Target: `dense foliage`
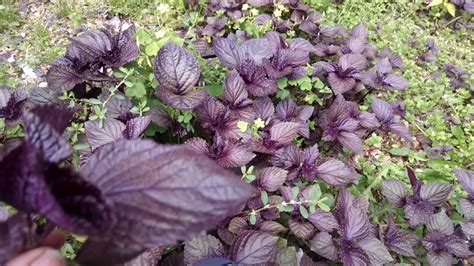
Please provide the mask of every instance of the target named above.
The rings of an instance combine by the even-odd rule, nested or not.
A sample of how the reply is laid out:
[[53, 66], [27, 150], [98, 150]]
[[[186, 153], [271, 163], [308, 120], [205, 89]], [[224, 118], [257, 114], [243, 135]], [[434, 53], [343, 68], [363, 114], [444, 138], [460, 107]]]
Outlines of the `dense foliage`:
[[[360, 23], [349, 30], [342, 26], [325, 26], [320, 23], [321, 15], [299, 0], [280, 1], [251, 0], [247, 1], [210, 1], [205, 10], [206, 23], [195, 30], [190, 38], [188, 29], [182, 30], [180, 38], [164, 39], [155, 46], [140, 46], [152, 38], [148, 32], [132, 25], [90, 30], [72, 38], [64, 57], [53, 61], [46, 76], [48, 87], [35, 89], [29, 93], [2, 88], [0, 92], [0, 115], [12, 129], [20, 122], [25, 137], [7, 140], [0, 154], [0, 199], [18, 211], [1, 225], [1, 263], [20, 252], [37, 246], [45, 235], [56, 226], [75, 234], [89, 236], [76, 257], [78, 262], [86, 264], [123, 263], [147, 250], [170, 245], [162, 261], [171, 265], [234, 262], [241, 264], [312, 265], [319, 262], [341, 262], [345, 265], [377, 265], [428, 260], [431, 265], [448, 265], [471, 256], [469, 242], [474, 233], [474, 172], [457, 168], [454, 173], [469, 196], [458, 200], [463, 220], [455, 227], [449, 216], [458, 211], [448, 201], [454, 184], [443, 182], [422, 182], [408, 166], [406, 180], [384, 179], [379, 187], [368, 187], [378, 196], [370, 198], [350, 186], [359, 182], [360, 170], [352, 158], [367, 155], [363, 142], [375, 133], [408, 146], [414, 139], [407, 126], [403, 102], [384, 101], [385, 91], [406, 89], [409, 85], [401, 73], [405, 66], [402, 58], [386, 46], [379, 50], [369, 42], [369, 31]], [[446, 65], [445, 70], [454, 88], [465, 87], [466, 72], [457, 66]], [[420, 63], [435, 61], [438, 47], [428, 40], [427, 49], [418, 58]], [[389, 203], [392, 209], [384, 213], [371, 207], [371, 201]], [[226, 23], [247, 25], [246, 31], [230, 29]], [[174, 245], [184, 240], [184, 247]]]

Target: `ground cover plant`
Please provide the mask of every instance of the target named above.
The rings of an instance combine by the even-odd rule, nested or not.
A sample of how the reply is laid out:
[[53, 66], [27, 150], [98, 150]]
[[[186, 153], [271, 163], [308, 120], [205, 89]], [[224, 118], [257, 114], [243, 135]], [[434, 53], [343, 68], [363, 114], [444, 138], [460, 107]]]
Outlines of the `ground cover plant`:
[[[352, 12], [363, 6], [352, 3], [334, 4], [320, 2], [251, 0], [247, 1], [188, 1], [154, 6], [161, 16], [155, 26], [140, 26], [141, 15], [129, 8], [125, 14], [136, 18], [125, 22], [115, 17], [103, 26], [80, 30], [69, 36], [65, 51], [49, 64], [44, 73], [44, 82], [26, 90], [7, 78], [0, 91], [3, 147], [0, 154], [0, 200], [5, 203], [1, 213], [0, 262], [5, 262], [24, 251], [38, 247], [48, 233], [58, 227], [71, 234], [62, 250], [67, 258], [86, 265], [122, 264], [139, 265], [219, 265], [232, 262], [242, 265], [310, 265], [340, 263], [347, 265], [378, 265], [393, 263], [447, 265], [472, 262], [474, 175], [472, 171], [472, 79], [469, 72], [447, 60], [435, 40], [428, 39], [407, 54], [398, 54], [400, 42], [380, 42], [375, 21], [357, 21]], [[446, 87], [432, 89], [435, 95], [445, 95], [438, 102], [419, 101], [429, 95], [427, 85], [441, 81]], [[428, 69], [434, 81], [422, 81], [411, 70]], [[380, 12], [381, 4], [371, 3], [372, 12]], [[447, 127], [450, 135], [441, 135]], [[465, 29], [458, 29], [462, 39]], [[352, 11], [344, 13], [348, 5]]]

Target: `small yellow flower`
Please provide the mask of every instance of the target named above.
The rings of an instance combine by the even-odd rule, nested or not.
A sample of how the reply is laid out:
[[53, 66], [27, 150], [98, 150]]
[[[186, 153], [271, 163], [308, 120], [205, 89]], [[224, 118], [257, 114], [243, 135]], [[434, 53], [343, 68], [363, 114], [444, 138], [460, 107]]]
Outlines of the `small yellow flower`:
[[265, 121], [264, 121], [260, 118], [256, 118], [258, 119], [254, 120], [254, 123], [255, 127], [260, 128], [261, 128], [265, 127]]
[[246, 3], [242, 6], [242, 10], [246, 11], [247, 10], [250, 8], [250, 5]]
[[280, 18], [282, 14], [282, 11], [279, 9], [275, 9], [273, 13], [275, 17]]
[[169, 12], [170, 12], [170, 7], [169, 5], [165, 3], [160, 3], [162, 4], [159, 4], [157, 8], [158, 12], [159, 13], [163, 14]]
[[257, 16], [259, 13], [260, 12], [256, 9], [251, 9], [250, 12], [252, 16]]

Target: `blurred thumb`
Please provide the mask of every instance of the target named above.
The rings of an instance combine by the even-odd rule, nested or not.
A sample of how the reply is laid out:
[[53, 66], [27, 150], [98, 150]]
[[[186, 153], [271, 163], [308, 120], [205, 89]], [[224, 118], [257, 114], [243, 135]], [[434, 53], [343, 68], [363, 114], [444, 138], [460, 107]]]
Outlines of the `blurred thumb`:
[[65, 260], [62, 256], [59, 251], [50, 248], [42, 247], [43, 248], [38, 248], [27, 252], [20, 255], [16, 257], [12, 260], [7, 263], [6, 266], [66, 266]]

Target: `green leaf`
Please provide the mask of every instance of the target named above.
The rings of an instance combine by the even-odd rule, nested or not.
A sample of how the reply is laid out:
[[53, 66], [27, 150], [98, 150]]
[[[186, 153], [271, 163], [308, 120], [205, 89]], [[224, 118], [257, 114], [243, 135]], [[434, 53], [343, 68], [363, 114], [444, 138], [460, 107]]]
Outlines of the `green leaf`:
[[255, 175], [248, 175], [246, 176], [247, 180], [252, 181], [253, 181], [257, 178], [256, 177]]
[[312, 186], [311, 191], [311, 200], [319, 200], [322, 194], [319, 184], [316, 184]]
[[317, 89], [321, 89], [324, 88], [324, 83], [319, 79], [317, 79], [314, 85]]
[[452, 125], [451, 127], [451, 131], [454, 136], [458, 139], [460, 140], [464, 140], [465, 138], [465, 137], [462, 127], [458, 125]]
[[268, 193], [266, 191], [262, 191], [260, 196], [261, 200], [264, 205], [267, 205], [269, 200]]
[[255, 225], [256, 223], [256, 215], [253, 213], [251, 213], [249, 219], [249, 221], [251, 225]]
[[146, 55], [151, 56], [155, 56], [157, 53], [160, 47], [159, 43], [157, 42], [152, 42], [146, 46], [145, 51]]
[[320, 202], [318, 205], [321, 210], [328, 212], [330, 211], [330, 207], [324, 203]]
[[307, 219], [309, 215], [307, 209], [302, 205], [299, 206], [299, 211], [302, 216], [306, 219]]
[[288, 83], [288, 78], [284, 77], [280, 78], [277, 81], [278, 88], [281, 90], [283, 90], [287, 87]]
[[455, 17], [456, 9], [455, 5], [451, 3], [446, 3], [444, 4], [447, 11], [451, 16]]
[[430, 7], [436, 6], [442, 4], [443, 4], [444, 0], [434, 0], [427, 6]]
[[400, 148], [392, 148], [388, 150], [389, 153], [396, 156], [408, 156], [410, 152], [410, 148], [406, 147], [402, 147]]
[[299, 187], [296, 186], [292, 188], [291, 191], [292, 199], [295, 200], [296, 200], [299, 193]]
[[223, 93], [221, 84], [210, 84], [212, 85], [207, 85], [206, 88], [209, 93], [214, 96], [217, 97], [221, 96]]
[[316, 208], [315, 205], [310, 205], [309, 210], [310, 213], [312, 213], [316, 212]]

